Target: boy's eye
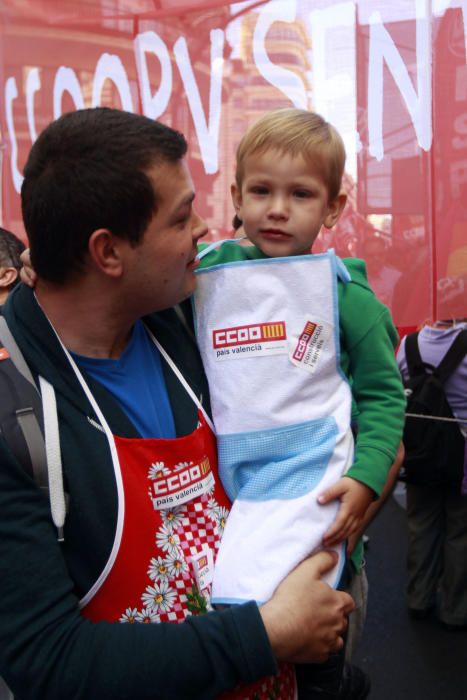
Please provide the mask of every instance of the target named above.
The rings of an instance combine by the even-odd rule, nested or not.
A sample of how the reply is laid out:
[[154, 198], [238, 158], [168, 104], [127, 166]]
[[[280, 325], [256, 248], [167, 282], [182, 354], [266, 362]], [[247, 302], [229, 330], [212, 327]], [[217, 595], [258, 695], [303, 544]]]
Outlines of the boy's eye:
[[294, 196], [298, 198], [303, 198], [301, 199], [309, 198], [313, 195], [312, 194], [310, 191], [306, 190], [299, 189], [294, 191]]
[[268, 188], [264, 186], [262, 186], [256, 185], [258, 186], [253, 186], [250, 188], [250, 192], [254, 194], [260, 195], [264, 195], [268, 193]]

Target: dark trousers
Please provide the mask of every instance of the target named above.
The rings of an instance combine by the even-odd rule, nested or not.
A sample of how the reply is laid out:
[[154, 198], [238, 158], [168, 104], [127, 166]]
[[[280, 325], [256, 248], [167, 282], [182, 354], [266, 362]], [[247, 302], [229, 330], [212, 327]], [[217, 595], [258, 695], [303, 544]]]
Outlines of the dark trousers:
[[439, 616], [443, 622], [454, 625], [467, 625], [467, 495], [461, 495], [458, 486], [431, 486], [407, 484], [408, 548], [408, 604], [411, 608], [423, 610], [435, 605], [439, 594]]
[[[298, 691], [298, 700], [338, 700], [341, 685], [345, 658], [345, 645], [339, 652], [332, 653], [327, 661], [321, 664], [308, 664], [296, 666], [296, 672]], [[350, 584], [352, 574], [350, 562], [346, 562], [337, 590], [346, 590]]]

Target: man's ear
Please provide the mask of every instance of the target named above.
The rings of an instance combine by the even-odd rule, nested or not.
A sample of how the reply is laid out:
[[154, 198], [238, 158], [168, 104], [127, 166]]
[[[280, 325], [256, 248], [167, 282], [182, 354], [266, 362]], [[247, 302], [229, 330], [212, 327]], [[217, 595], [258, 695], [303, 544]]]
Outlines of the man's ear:
[[232, 183], [230, 188], [233, 205], [237, 216], [241, 219], [240, 213], [242, 202], [241, 190], [234, 181], [234, 183]]
[[340, 217], [342, 213], [345, 206], [347, 200], [347, 196], [344, 192], [340, 192], [335, 199], [331, 201], [328, 205], [328, 211], [323, 223], [326, 228], [332, 228], [336, 224]]
[[122, 259], [122, 250], [121, 252], [122, 243], [128, 243], [124, 239], [117, 237], [107, 229], [98, 229], [91, 234], [88, 243], [88, 251], [91, 259], [98, 270], [111, 277], [117, 277], [121, 276], [123, 268]]
[[0, 288], [5, 289], [9, 288], [17, 279], [19, 274], [15, 267], [0, 267]]

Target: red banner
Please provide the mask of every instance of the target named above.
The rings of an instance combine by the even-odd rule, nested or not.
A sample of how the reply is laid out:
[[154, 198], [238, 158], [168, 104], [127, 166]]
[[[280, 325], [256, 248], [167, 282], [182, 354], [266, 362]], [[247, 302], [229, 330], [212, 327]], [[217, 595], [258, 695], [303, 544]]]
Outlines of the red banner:
[[379, 0], [340, 3], [324, 0], [276, 0], [232, 3], [182, 0], [90, 0], [79, 3], [69, 0], [4, 0], [0, 14], [0, 77], [3, 93], [0, 121], [2, 153], [1, 184], [1, 216], [3, 225], [24, 238], [19, 201], [23, 165], [33, 141], [44, 126], [63, 112], [86, 106], [107, 105], [145, 114], [181, 130], [189, 140], [189, 165], [198, 190], [197, 205], [210, 226], [213, 238], [229, 236], [233, 214], [229, 191], [235, 168], [235, 149], [246, 128], [267, 110], [292, 104], [320, 112], [342, 132], [348, 155], [344, 184], [350, 200], [343, 217], [333, 232], [323, 231], [315, 250], [334, 247], [340, 255], [365, 257], [374, 291], [391, 307], [396, 323], [407, 326], [442, 317], [467, 316], [467, 76], [465, 3], [427, 3], [415, 0], [393, 5]]

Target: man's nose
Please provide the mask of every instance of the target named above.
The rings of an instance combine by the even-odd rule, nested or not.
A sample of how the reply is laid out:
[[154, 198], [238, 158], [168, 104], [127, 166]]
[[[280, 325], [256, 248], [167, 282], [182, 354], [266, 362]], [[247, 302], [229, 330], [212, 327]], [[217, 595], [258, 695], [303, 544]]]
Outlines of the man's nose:
[[192, 234], [194, 242], [196, 242], [201, 238], [205, 236], [208, 232], [208, 227], [206, 223], [194, 209], [193, 212], [193, 219]]

